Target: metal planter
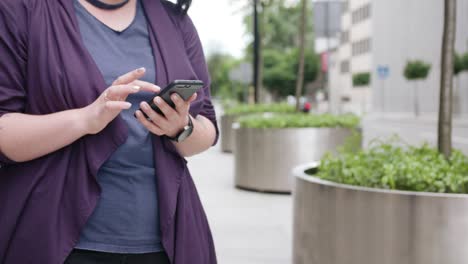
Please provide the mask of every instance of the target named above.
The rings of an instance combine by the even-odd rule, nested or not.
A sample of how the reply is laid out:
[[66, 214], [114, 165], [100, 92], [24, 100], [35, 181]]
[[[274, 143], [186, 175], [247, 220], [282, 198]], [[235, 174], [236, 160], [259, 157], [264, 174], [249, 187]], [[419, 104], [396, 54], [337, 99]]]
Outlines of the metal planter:
[[424, 193], [375, 189], [358, 187], [333, 183], [307, 175], [303, 172], [318, 165], [314, 163], [296, 168], [293, 173], [296, 179], [294, 194], [294, 228], [293, 264], [455, 264], [468, 263], [468, 195]]
[[239, 127], [235, 129], [235, 185], [240, 188], [264, 192], [291, 193], [294, 178], [290, 176], [291, 169], [300, 164], [319, 159], [328, 151], [334, 151], [345, 142], [346, 138], [352, 134], [352, 130], [344, 128], [298, 128], [276, 129], [268, 129], [246, 128]]
[[238, 117], [239, 116], [233, 115], [223, 115], [221, 118], [221, 151], [229, 153], [233, 152], [234, 144], [234, 133], [232, 127], [233, 123], [235, 122]]

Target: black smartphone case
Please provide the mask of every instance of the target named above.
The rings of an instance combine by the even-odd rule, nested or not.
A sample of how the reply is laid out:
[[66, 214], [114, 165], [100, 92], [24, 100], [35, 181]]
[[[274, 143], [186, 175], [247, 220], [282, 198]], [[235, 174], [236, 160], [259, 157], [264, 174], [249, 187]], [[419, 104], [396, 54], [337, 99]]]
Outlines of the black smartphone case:
[[[174, 93], [176, 93], [183, 98], [182, 99], [186, 101], [196, 92], [203, 87], [204, 83], [198, 80], [176, 80], [170, 84], [154, 97], [159, 96], [167, 103], [173, 108], [176, 108], [170, 96]], [[164, 115], [157, 105], [156, 106], [153, 99], [147, 102], [154, 111], [163, 116]], [[139, 109], [147, 119], [149, 119], [145, 112]]]

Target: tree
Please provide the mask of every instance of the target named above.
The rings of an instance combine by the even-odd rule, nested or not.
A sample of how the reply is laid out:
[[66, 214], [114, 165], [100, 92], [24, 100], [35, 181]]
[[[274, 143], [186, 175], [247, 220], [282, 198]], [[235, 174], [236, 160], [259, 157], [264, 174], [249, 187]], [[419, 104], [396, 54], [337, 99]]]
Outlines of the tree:
[[259, 103], [260, 98], [260, 91], [262, 88], [263, 71], [262, 73], [263, 66], [262, 53], [262, 40], [260, 31], [259, 18], [259, 14], [258, 9], [259, 5], [258, 0], [253, 0], [253, 17], [254, 21], [253, 26], [254, 37], [253, 44], [253, 57], [254, 75], [253, 79], [254, 89], [254, 98], [255, 103]]
[[410, 81], [414, 81], [415, 85], [414, 93], [413, 97], [414, 101], [414, 112], [416, 116], [419, 116], [419, 111], [418, 88], [418, 81], [426, 79], [428, 75], [431, 68], [431, 65], [422, 61], [418, 60], [414, 60], [416, 61], [408, 61], [406, 66], [404, 70], [404, 75], [406, 79]]
[[306, 31], [307, 15], [307, 0], [302, 0], [301, 20], [299, 34], [299, 59], [298, 74], [296, 86], [296, 109], [299, 113], [300, 109], [300, 98], [302, 94], [304, 80], [305, 60]]
[[453, 70], [453, 74], [456, 76], [461, 72], [464, 70], [464, 63], [462, 57], [457, 53], [454, 54]]
[[444, 0], [444, 15], [443, 36], [442, 45], [441, 68], [440, 98], [439, 109], [438, 132], [438, 146], [439, 150], [448, 160], [451, 155], [452, 149], [452, 113], [453, 91], [452, 91], [454, 67], [454, 55], [456, 32], [456, 0]]
[[358, 73], [353, 75], [353, 86], [357, 87], [362, 86], [368, 86], [370, 83], [371, 77], [371, 73], [369, 72], [361, 72], [363, 73]]
[[233, 82], [229, 77], [230, 71], [239, 65], [240, 61], [236, 59], [229, 55], [220, 53], [214, 53], [209, 55], [207, 60], [208, 68], [210, 73], [211, 81], [212, 92], [214, 96], [218, 96], [224, 99], [230, 99], [234, 98], [239, 99], [242, 97], [243, 87], [241, 84]]
[[456, 80], [456, 84], [454, 87], [453, 96], [454, 100], [453, 105], [453, 110], [456, 114], [458, 112], [460, 105], [460, 99], [458, 95], [460, 91], [460, 80], [459, 75], [464, 69], [463, 61], [461, 55], [455, 52], [454, 57], [454, 62], [453, 71]]
[[462, 65], [464, 71], [468, 71], [468, 52], [466, 53], [461, 57], [461, 61]]
[[[297, 82], [297, 70], [299, 66], [298, 60], [299, 52], [297, 48], [295, 49], [281, 52], [273, 49], [264, 50], [264, 84], [268, 91], [270, 91], [275, 97], [283, 97], [295, 94], [295, 89]], [[310, 49], [306, 49], [305, 54], [304, 84], [316, 80], [319, 69], [319, 59], [315, 53]]]
[[[300, 41], [300, 32], [301, 16], [303, 8], [298, 4], [293, 4], [289, 1], [283, 0], [260, 0], [262, 7], [259, 11], [261, 12], [261, 32], [262, 46], [263, 72], [263, 85], [275, 96], [279, 96], [294, 95], [297, 84], [297, 76], [299, 67], [298, 58], [300, 57], [298, 48]], [[318, 61], [314, 53], [313, 45], [308, 45], [305, 49], [304, 83], [315, 80], [317, 75]], [[305, 28], [305, 43], [313, 43], [313, 24], [311, 19], [306, 19]], [[244, 21], [247, 32], [253, 36], [253, 18], [250, 12], [245, 14]], [[252, 43], [247, 46], [246, 53], [247, 60], [253, 59], [253, 45]], [[306, 6], [306, 14], [311, 12], [311, 8]]]

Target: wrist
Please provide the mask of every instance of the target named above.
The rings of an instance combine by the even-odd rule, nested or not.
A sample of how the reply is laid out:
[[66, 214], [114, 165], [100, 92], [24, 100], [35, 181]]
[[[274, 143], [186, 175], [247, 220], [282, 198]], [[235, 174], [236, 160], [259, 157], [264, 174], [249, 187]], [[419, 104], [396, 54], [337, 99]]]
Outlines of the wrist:
[[75, 110], [71, 110], [73, 111], [72, 116], [73, 121], [74, 119], [74, 124], [76, 127], [77, 131], [78, 131], [83, 135], [93, 134], [92, 133], [91, 128], [91, 124], [90, 120], [91, 120], [88, 108], [86, 107], [84, 108], [77, 109]]
[[192, 119], [190, 115], [187, 115], [187, 121], [184, 125], [183, 127], [182, 127], [173, 134], [175, 135], [165, 135], [168, 137], [172, 140], [179, 143], [183, 141], [189, 137], [192, 133], [194, 129], [193, 119]]

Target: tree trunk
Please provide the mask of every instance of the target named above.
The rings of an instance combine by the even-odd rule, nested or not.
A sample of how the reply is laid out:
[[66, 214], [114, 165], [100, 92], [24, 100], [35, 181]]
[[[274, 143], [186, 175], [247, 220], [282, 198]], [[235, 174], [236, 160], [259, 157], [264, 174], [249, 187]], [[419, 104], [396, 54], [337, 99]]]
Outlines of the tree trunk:
[[439, 112], [438, 135], [438, 144], [439, 150], [447, 159], [451, 156], [452, 146], [452, 115], [453, 109], [452, 105], [453, 97], [453, 77], [454, 71], [453, 67], [455, 39], [456, 39], [456, 0], [444, 0], [444, 18], [443, 37], [442, 48], [441, 71], [440, 97]]
[[415, 80], [414, 83], [415, 83], [414, 98], [414, 108], [415, 116], [418, 117], [419, 115], [419, 102], [418, 93], [419, 95], [418, 90], [418, 80]]
[[266, 9], [264, 1], [260, 1], [261, 10], [260, 11], [259, 17], [258, 48], [258, 62], [259, 66], [258, 73], [258, 81], [257, 85], [258, 89], [258, 101], [262, 103], [262, 98], [264, 97], [263, 80], [264, 65], [263, 62], [264, 62], [263, 57], [263, 43], [265, 23], [265, 9]]
[[254, 102], [257, 103], [259, 102], [259, 95], [260, 85], [259, 87], [260, 79], [260, 66], [261, 68], [260, 61], [260, 38], [259, 29], [258, 6], [258, 1], [260, 0], [253, 0], [253, 9], [254, 15], [253, 13], [254, 23], [254, 41], [253, 46], [254, 52], [253, 50], [254, 63], [253, 61], [254, 75], [253, 81], [254, 85]]
[[306, 33], [307, 11], [307, 0], [301, 0], [302, 9], [301, 12], [301, 18], [299, 36], [299, 59], [298, 74], [296, 86], [296, 109], [299, 113], [300, 109], [300, 100], [304, 84], [304, 79], [305, 57], [305, 48], [306, 42], [305, 37]]

